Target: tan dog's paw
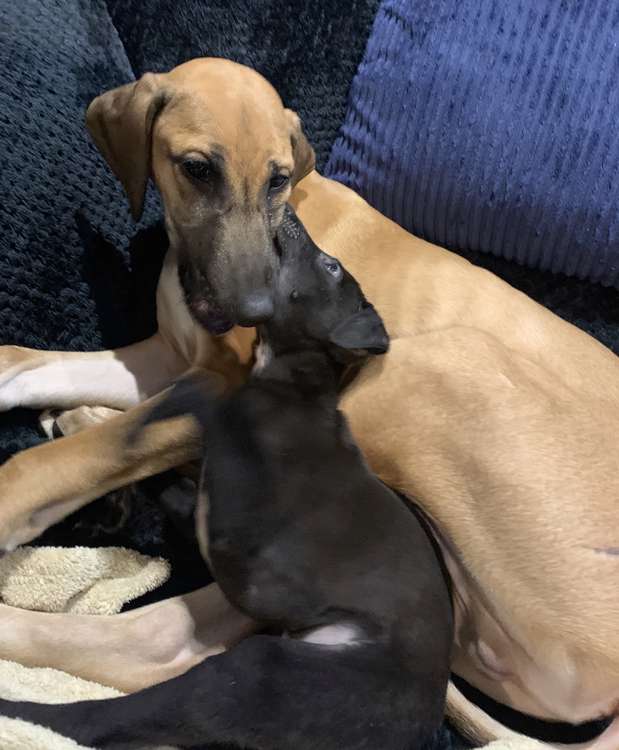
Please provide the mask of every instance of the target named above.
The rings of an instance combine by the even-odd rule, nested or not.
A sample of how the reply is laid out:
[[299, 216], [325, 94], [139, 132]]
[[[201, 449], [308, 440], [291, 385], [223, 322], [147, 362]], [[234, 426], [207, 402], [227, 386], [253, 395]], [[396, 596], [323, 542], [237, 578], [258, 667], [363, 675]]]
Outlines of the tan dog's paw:
[[54, 467], [47, 464], [44, 451], [42, 456], [40, 449], [52, 447], [48, 444], [44, 444], [16, 454], [0, 465], [0, 553], [14, 550], [17, 547], [33, 540], [54, 524], [84, 505], [84, 500], [79, 497], [66, 498], [63, 491], [64, 480], [63, 467], [60, 463]]
[[107, 407], [99, 406], [82, 406], [74, 409], [62, 411], [56, 410], [46, 410], [39, 416], [39, 423], [42, 430], [50, 440], [61, 437], [74, 434], [93, 425], [103, 422], [123, 412]]
[[[51, 526], [60, 521], [85, 503], [78, 499], [70, 501], [59, 502], [37, 511], [22, 513], [15, 513], [5, 512], [5, 508], [0, 509], [0, 556], [5, 552], [11, 552], [17, 548], [34, 540]], [[0, 487], [4, 481], [0, 476]]]
[[0, 466], [0, 555], [5, 552], [10, 552], [20, 545], [33, 539], [38, 533], [31, 528], [30, 520], [31, 512], [23, 505], [19, 496], [22, 475], [17, 455], [8, 460]]

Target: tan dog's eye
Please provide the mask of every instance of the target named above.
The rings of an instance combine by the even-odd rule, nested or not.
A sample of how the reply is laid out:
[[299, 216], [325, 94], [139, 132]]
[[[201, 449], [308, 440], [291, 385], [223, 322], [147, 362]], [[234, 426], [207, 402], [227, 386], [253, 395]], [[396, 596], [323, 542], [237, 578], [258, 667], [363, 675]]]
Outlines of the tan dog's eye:
[[182, 162], [182, 167], [185, 173], [192, 179], [202, 182], [207, 182], [213, 177], [214, 171], [211, 164], [204, 160], [196, 160], [190, 159]]
[[269, 182], [269, 191], [274, 191], [281, 190], [288, 182], [290, 178], [289, 175], [279, 173], [273, 176], [272, 176]]

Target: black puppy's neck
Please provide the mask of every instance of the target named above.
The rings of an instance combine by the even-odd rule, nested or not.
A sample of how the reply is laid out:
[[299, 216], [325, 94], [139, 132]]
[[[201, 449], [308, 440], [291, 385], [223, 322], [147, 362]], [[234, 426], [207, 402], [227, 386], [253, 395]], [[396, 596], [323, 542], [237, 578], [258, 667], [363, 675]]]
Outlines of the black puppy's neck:
[[340, 363], [323, 347], [318, 344], [310, 347], [306, 346], [302, 349], [278, 349], [268, 339], [262, 337], [257, 348], [257, 362], [251, 377], [255, 379], [274, 382], [290, 386], [306, 397], [319, 397], [328, 400], [332, 399], [336, 402], [346, 367]]

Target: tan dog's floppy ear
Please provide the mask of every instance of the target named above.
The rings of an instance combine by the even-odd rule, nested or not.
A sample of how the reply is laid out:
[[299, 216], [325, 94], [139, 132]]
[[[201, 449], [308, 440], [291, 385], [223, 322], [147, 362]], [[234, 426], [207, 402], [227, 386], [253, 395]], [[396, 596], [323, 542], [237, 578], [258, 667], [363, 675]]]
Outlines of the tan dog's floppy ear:
[[315, 168], [315, 153], [303, 131], [301, 121], [298, 115], [290, 109], [286, 109], [286, 113], [291, 123], [291, 139], [293, 150], [294, 163], [295, 163], [291, 181], [293, 186], [295, 185]]
[[99, 96], [92, 101], [86, 113], [87, 127], [95, 144], [116, 176], [122, 184], [128, 197], [133, 217], [137, 222], [142, 214], [145, 194], [151, 168], [151, 139], [154, 120], [167, 101], [167, 96], [162, 87], [161, 76], [147, 72], [139, 81], [116, 88]]

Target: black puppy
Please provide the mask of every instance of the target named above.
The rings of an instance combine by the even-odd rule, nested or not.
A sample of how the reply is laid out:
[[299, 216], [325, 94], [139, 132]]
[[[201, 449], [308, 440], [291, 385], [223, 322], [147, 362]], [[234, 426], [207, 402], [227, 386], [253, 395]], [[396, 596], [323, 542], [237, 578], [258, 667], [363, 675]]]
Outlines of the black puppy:
[[0, 712], [44, 724], [85, 744], [105, 748], [161, 742], [190, 747], [213, 741], [263, 750], [408, 750], [422, 746], [439, 726], [443, 716], [453, 631], [450, 595], [434, 548], [416, 515], [369, 471], [337, 407], [339, 387], [346, 371], [369, 354], [385, 352], [389, 342], [378, 314], [366, 301], [357, 283], [335, 260], [315, 247], [291, 211], [277, 234], [282, 266], [276, 286], [276, 316], [261, 328], [257, 366], [248, 384], [228, 398], [218, 398], [205, 378], [180, 380], [149, 418], [150, 422], [190, 412], [199, 420], [209, 439], [203, 468], [202, 489], [208, 500], [208, 554], [215, 578], [233, 605], [257, 620], [281, 630], [285, 636], [254, 635], [226, 653], [211, 658], [177, 678], [124, 698], [61, 705], [0, 702]]

